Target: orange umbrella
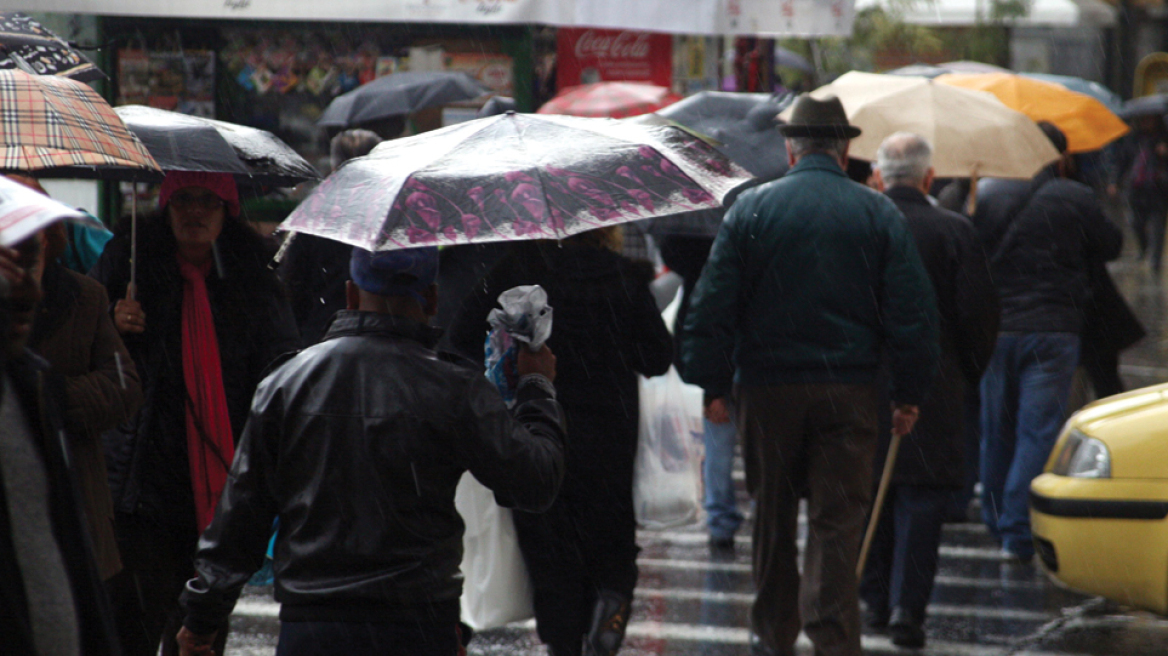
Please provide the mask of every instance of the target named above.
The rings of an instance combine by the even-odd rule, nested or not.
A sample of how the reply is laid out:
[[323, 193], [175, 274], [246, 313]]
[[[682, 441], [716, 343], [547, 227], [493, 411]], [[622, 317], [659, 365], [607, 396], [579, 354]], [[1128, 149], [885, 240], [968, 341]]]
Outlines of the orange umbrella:
[[1060, 85], [1008, 73], [987, 73], [983, 74], [948, 74], [937, 77], [936, 82], [991, 93], [1007, 106], [1026, 115], [1035, 121], [1049, 121], [1061, 129], [1068, 139], [1068, 153], [1080, 153], [1098, 150], [1127, 133], [1130, 129], [1126, 123], [1095, 98], [1072, 91]]
[[590, 117], [604, 117], [623, 118], [654, 112], [681, 99], [668, 88], [646, 83], [628, 82], [602, 82], [565, 88], [536, 111], [541, 114], [563, 114]]

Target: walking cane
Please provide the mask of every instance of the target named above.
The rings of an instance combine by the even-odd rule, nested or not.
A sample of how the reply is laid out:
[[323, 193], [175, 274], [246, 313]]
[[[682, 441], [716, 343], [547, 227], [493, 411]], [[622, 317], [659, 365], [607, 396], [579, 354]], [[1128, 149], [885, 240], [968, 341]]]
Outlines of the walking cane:
[[862, 577], [865, 564], [878, 524], [891, 479], [901, 441], [903, 436], [899, 434], [893, 433], [872, 511], [871, 516], [863, 541], [857, 565], [856, 574], [858, 579]]

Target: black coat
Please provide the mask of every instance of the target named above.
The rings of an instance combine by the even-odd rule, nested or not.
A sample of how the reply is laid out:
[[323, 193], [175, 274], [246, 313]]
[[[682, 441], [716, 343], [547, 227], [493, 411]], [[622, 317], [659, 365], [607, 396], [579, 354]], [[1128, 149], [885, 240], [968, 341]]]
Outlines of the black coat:
[[529, 384], [520, 388], [514, 413], [508, 412], [497, 390], [474, 368], [444, 360], [432, 350], [439, 331], [412, 320], [373, 312], [345, 311], [338, 314], [322, 342], [281, 363], [260, 385], [232, 472], [213, 521], [201, 539], [196, 563], [199, 579], [182, 594], [187, 626], [197, 633], [211, 633], [228, 617], [243, 586], [262, 563], [273, 517], [279, 516], [281, 527], [276, 545], [276, 593], [283, 621], [396, 621], [431, 612], [430, 603], [457, 601], [462, 587], [463, 521], [454, 507], [455, 490], [463, 473], [470, 470], [502, 506], [540, 512], [553, 502], [563, 474], [563, 417], [549, 390]]
[[1002, 185], [1003, 189], [980, 198], [975, 220], [980, 229], [989, 226], [989, 217], [981, 208], [1002, 205], [1004, 211], [993, 213], [993, 225], [1005, 225], [1003, 235], [987, 249], [994, 281], [1002, 306], [1001, 330], [1009, 332], [1052, 332], [1081, 333], [1089, 286], [1089, 269], [1093, 261], [1104, 262], [1118, 257], [1122, 244], [1122, 232], [1105, 218], [1091, 187], [1058, 176], [1049, 167], [1025, 190], [1019, 185]]
[[[182, 281], [177, 263], [174, 239], [166, 222], [157, 217], [145, 221], [139, 231], [138, 299], [146, 316], [146, 333], [123, 336], [142, 380], [145, 402], [132, 424], [106, 434], [106, 457], [115, 511], [139, 514], [183, 533], [193, 542], [197, 534], [187, 452], [186, 411], [187, 395], [183, 376], [181, 334]], [[298, 348], [298, 334], [283, 286], [267, 266], [270, 255], [254, 231], [229, 218], [218, 241], [222, 271], [214, 267], [206, 280], [218, 344], [228, 412], [234, 440], [238, 440], [246, 421], [253, 394], [265, 369], [279, 354]], [[112, 304], [125, 296], [129, 278], [129, 238], [121, 234], [110, 241], [92, 275], [105, 286]]]
[[[895, 187], [886, 191], [905, 217], [933, 286], [940, 317], [941, 368], [922, 407], [920, 418], [913, 432], [902, 441], [893, 479], [894, 483], [958, 487], [964, 484], [965, 436], [965, 401], [967, 387], [977, 384], [993, 352], [998, 329], [999, 309], [984, 253], [973, 225], [963, 216], [931, 205], [920, 191], [906, 187]], [[882, 466], [889, 441], [890, 427], [881, 427], [877, 467]]]
[[607, 484], [626, 491], [630, 508], [633, 463], [636, 451], [639, 415], [637, 372], [650, 377], [667, 372], [672, 358], [672, 340], [649, 289], [653, 272], [647, 263], [634, 261], [607, 250], [568, 243], [520, 243], [472, 290], [451, 330], [451, 342], [463, 355], [482, 363], [484, 341], [489, 327], [485, 319], [503, 291], [519, 285], [540, 284], [547, 292], [553, 311], [553, 330], [548, 345], [557, 357], [556, 396], [564, 408], [569, 432], [566, 448], [566, 476], [560, 497], [587, 499], [587, 490]]

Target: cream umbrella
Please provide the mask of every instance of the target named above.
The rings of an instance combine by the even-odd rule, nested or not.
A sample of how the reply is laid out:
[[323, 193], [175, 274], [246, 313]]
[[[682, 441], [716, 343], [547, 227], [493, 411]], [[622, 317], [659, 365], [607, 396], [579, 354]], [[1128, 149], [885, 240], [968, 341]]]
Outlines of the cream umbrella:
[[[937, 83], [925, 78], [850, 72], [811, 93], [813, 97], [837, 96], [843, 104], [851, 123], [861, 128], [863, 133], [851, 142], [849, 156], [875, 162], [877, 149], [885, 138], [896, 132], [905, 131], [915, 133], [927, 139], [934, 148], [933, 165], [938, 177], [977, 177], [1030, 178], [1060, 155], [1032, 119], [1007, 107], [991, 94]], [[779, 117], [789, 119], [790, 108]]]

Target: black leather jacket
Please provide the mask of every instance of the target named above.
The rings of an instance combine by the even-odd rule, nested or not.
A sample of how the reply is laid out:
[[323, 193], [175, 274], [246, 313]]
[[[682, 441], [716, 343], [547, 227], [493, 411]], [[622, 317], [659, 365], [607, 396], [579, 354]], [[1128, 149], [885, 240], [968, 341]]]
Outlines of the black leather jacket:
[[515, 410], [509, 413], [494, 386], [479, 372], [441, 358], [432, 350], [440, 331], [411, 320], [370, 312], [346, 311], [338, 313], [323, 341], [279, 365], [259, 386], [216, 517], [201, 538], [196, 563], [198, 578], [189, 582], [181, 600], [187, 612], [185, 625], [196, 633], [210, 633], [229, 614], [244, 583], [261, 565], [273, 517], [279, 516], [280, 528], [275, 550], [276, 598], [282, 604], [281, 619], [288, 621], [354, 621], [409, 617], [426, 611], [431, 603], [458, 600], [463, 585], [460, 570], [464, 524], [454, 505], [455, 488], [466, 470], [494, 492], [499, 505], [531, 511], [544, 511], [556, 496], [563, 474], [563, 413], [549, 390], [534, 384], [521, 385]]

